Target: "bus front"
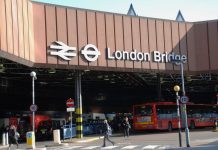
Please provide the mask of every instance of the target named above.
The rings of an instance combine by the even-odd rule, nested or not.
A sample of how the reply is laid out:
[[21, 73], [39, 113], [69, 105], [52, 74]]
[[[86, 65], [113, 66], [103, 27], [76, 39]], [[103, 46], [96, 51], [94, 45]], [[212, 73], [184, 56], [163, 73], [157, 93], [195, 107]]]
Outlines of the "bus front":
[[155, 129], [154, 119], [155, 121], [154, 114], [154, 105], [150, 104], [144, 104], [142, 105], [134, 105], [133, 108], [133, 128], [136, 130], [142, 130]]

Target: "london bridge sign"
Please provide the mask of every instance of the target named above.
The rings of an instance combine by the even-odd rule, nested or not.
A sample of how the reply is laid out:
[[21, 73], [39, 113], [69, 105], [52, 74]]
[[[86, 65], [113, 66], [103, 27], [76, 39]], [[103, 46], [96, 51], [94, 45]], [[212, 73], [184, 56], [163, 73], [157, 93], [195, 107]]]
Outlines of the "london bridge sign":
[[[134, 49], [133, 51], [117, 50], [115, 52], [111, 52], [110, 48], [106, 48], [106, 59], [113, 60], [120, 60], [133, 61], [146, 62], [151, 61], [161, 63], [166, 63], [171, 62], [174, 60], [179, 60], [184, 63], [187, 61], [187, 56], [185, 55], [180, 55], [173, 52], [171, 53], [163, 52], [165, 53], [159, 53], [161, 52], [155, 50], [151, 52], [138, 52], [138, 51]], [[71, 60], [70, 56], [71, 57], [75, 57], [77, 55], [76, 48], [77, 47], [71, 47], [67, 45], [62, 42], [58, 41], [56, 41], [55, 44], [50, 45], [51, 50], [52, 49], [53, 49], [57, 50], [55, 51], [50, 52], [50, 55], [55, 55], [60, 57], [65, 60]], [[99, 55], [101, 55], [100, 51], [98, 49], [95, 45], [91, 44], [87, 44], [84, 48], [80, 50], [81, 54], [87, 61], [92, 62], [97, 60]]]

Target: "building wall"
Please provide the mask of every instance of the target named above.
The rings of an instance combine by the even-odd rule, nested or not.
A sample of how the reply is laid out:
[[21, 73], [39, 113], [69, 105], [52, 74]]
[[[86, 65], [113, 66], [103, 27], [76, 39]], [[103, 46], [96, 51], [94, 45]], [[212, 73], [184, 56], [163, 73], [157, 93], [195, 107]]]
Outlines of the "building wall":
[[[32, 4], [30, 1], [26, 0], [0, 0], [0, 48], [2, 52], [5, 52], [9, 54], [9, 58], [17, 59], [22, 58], [29, 61], [34, 61], [35, 56], [34, 53], [34, 39], [32, 9]], [[13, 57], [13, 56], [17, 56], [18, 57]]]
[[[186, 34], [190, 29], [187, 28], [187, 23], [180, 23], [172, 21], [159, 20], [139, 17], [135, 17], [110, 13], [98, 12], [73, 8], [62, 7], [53, 5], [47, 5], [35, 3], [33, 5], [34, 12], [40, 13], [39, 17], [37, 17], [37, 21], [34, 20], [34, 27], [42, 30], [46, 33], [41, 33], [39, 39], [43, 39], [47, 43], [41, 42], [41, 48], [39, 53], [46, 57], [39, 56], [42, 58], [41, 63], [56, 64], [61, 65], [65, 64], [70, 65], [94, 67], [104, 67], [111, 68], [116, 70], [131, 69], [137, 70], [142, 69], [160, 71], [169, 70], [179, 70], [179, 67], [171, 64], [157, 63], [151, 61], [145, 62], [118, 60], [106, 60], [105, 57], [106, 53], [105, 48], [109, 47], [112, 52], [116, 50], [122, 50], [131, 51], [135, 49], [142, 52], [151, 52], [158, 49], [161, 52], [171, 52], [187, 54], [188, 53], [187, 46], [187, 41]], [[65, 61], [55, 56], [51, 56], [49, 52], [54, 51], [48, 48], [55, 41], [61, 41], [80, 50], [87, 44], [95, 44], [101, 52], [99, 59], [95, 62], [88, 62], [84, 59], [82, 57], [79, 51], [77, 54], [78, 57], [74, 58], [70, 61]], [[187, 71], [189, 67], [188, 64], [184, 66]], [[44, 50], [47, 49], [47, 52]]]
[[218, 64], [217, 60], [218, 52], [218, 34], [217, 27], [218, 29], [218, 24], [217, 19], [216, 21], [204, 22], [196, 23], [195, 26], [195, 33], [196, 57], [196, 67], [198, 71], [207, 71], [205, 70], [216, 71], [218, 68]]
[[[174, 52], [178, 54], [184, 54], [188, 56], [188, 62], [183, 66], [186, 71], [218, 71], [218, 63], [216, 63], [216, 58], [218, 46], [217, 21], [196, 23], [180, 22], [131, 16], [79, 9], [32, 2], [26, 0], [22, 1], [16, 0], [0, 0], [0, 14], [1, 20], [5, 20], [5, 22], [0, 22], [1, 36], [1, 50], [33, 62], [36, 64], [48, 65], [63, 68], [74, 67], [78, 67], [107, 70], [132, 71], [179, 71], [180, 67], [169, 63], [158, 63], [150, 61], [146, 62], [118, 60], [106, 60], [106, 48], [110, 48], [113, 53], [116, 50], [122, 50], [131, 51], [135, 49], [142, 52], [150, 52], [157, 50], [162, 53], [165, 52]], [[77, 56], [68, 61], [62, 59], [55, 56], [49, 55], [52, 50], [48, 47], [55, 41], [61, 41], [68, 45], [77, 48]], [[80, 51], [86, 44], [95, 44], [101, 53], [97, 61], [93, 62], [88, 62], [81, 56]]]

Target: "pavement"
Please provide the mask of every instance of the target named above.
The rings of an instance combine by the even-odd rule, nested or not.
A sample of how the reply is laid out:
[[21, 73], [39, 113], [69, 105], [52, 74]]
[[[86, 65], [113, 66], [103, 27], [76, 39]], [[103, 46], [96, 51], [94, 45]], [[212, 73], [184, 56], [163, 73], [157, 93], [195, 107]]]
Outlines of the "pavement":
[[[61, 144], [55, 143], [52, 141], [36, 141], [36, 148], [33, 149], [35, 150], [46, 150], [47, 147], [52, 147], [63, 146], [67, 146], [68, 144], [77, 143], [86, 143], [101, 139], [104, 137], [102, 136], [95, 135], [93, 136], [88, 136], [81, 138], [83, 139], [74, 138], [65, 140], [61, 140]], [[19, 146], [20, 147], [16, 150], [21, 149], [25, 149], [23, 150], [27, 149], [30, 150], [33, 148], [29, 148], [27, 144], [25, 143], [20, 143]], [[8, 145], [4, 146], [0, 144], [0, 149], [4, 150], [8, 149]], [[16, 145], [12, 145], [11, 148], [11, 150], [16, 149]]]

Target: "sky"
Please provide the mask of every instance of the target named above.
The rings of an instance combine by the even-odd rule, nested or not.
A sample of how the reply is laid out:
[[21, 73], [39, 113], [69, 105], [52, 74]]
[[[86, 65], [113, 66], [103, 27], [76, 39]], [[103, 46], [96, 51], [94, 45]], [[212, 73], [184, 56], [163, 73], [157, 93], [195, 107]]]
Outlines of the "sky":
[[55, 4], [80, 8], [95, 10], [122, 14], [126, 14], [127, 13], [131, 3], [132, 3], [135, 10], [138, 16], [142, 16], [152, 18], [157, 18], [175, 20], [176, 17], [179, 10], [181, 10], [183, 16], [185, 20], [190, 22], [210, 20], [217, 20], [218, 18], [218, 0], [33, 0], [35, 1]]

